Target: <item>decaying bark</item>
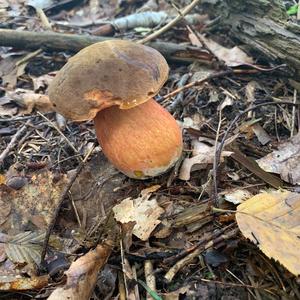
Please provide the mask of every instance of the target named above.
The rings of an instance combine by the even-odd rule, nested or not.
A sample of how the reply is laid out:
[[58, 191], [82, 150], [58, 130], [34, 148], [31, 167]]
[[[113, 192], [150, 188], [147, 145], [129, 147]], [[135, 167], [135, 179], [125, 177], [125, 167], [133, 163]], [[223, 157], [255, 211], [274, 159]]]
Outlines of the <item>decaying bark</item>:
[[220, 16], [220, 21], [217, 28], [229, 28], [229, 34], [232, 38], [241, 42], [250, 50], [258, 52], [263, 56], [275, 63], [285, 63], [291, 68], [291, 76], [300, 79], [300, 26], [288, 20], [288, 16], [282, 0], [215, 0], [204, 0], [205, 11], [215, 13]]
[[[0, 29], [0, 46], [17, 48], [22, 49], [37, 49], [68, 50], [76, 52], [85, 47], [94, 43], [110, 39], [112, 38], [86, 35], [70, 34], [66, 34], [51, 32], [38, 32], [20, 31], [5, 29]], [[157, 50], [169, 60], [189, 62], [190, 61], [198, 60], [209, 61], [211, 58], [207, 52], [195, 47], [166, 42], [152, 42], [148, 44]]]

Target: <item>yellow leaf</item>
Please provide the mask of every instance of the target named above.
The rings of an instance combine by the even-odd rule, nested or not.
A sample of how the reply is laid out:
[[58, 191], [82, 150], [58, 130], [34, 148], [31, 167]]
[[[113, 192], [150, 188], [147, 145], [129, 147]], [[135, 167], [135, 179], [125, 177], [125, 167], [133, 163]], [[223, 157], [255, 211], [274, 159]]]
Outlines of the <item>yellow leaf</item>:
[[244, 236], [253, 242], [269, 257], [279, 261], [284, 266], [292, 273], [296, 276], [300, 274], [300, 222], [300, 194], [286, 191], [277, 191], [268, 193], [264, 192], [251, 198], [237, 207], [236, 219], [239, 227]]
[[5, 184], [6, 182], [6, 177], [4, 175], [0, 174], [0, 184]]

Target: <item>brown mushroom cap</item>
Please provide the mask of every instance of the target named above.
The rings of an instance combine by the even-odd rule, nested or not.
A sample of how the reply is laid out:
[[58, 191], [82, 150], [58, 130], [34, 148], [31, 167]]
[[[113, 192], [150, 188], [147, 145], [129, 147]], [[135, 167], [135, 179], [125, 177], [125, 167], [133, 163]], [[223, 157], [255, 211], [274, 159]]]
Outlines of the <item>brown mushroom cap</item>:
[[152, 48], [132, 42], [123, 40], [110, 40], [91, 45], [83, 49], [70, 59], [58, 73], [49, 88], [49, 97], [55, 108], [55, 110], [67, 118], [76, 121], [81, 121], [93, 119], [100, 110], [117, 104], [122, 109], [131, 108], [144, 102], [156, 95], [167, 79], [169, 70], [167, 62], [159, 52]]

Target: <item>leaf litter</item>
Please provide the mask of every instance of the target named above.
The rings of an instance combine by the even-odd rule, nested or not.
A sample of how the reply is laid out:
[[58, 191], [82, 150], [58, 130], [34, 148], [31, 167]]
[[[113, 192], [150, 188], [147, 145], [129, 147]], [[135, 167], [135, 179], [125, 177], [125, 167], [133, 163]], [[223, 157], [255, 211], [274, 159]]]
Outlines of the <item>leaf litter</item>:
[[[169, 174], [143, 182], [130, 180], [115, 170], [102, 155], [96, 141], [91, 122], [77, 124], [64, 120], [60, 126], [58, 118], [47, 101], [47, 88], [55, 73], [66, 61], [71, 53], [39, 50], [39, 54], [1, 49], [0, 73], [4, 75], [0, 91], [0, 150], [5, 149], [25, 120], [31, 121], [3, 161], [0, 178], [1, 206], [0, 289], [5, 291], [44, 289], [46, 298], [69, 264], [74, 263], [67, 274], [67, 285], [72, 281], [75, 285], [68, 291], [76, 298], [74, 290], [80, 288], [85, 299], [93, 292], [98, 296], [97, 288], [93, 291], [95, 276], [101, 268], [98, 264], [99, 258], [92, 249], [103, 247], [108, 236], [116, 239], [113, 252], [108, 251], [103, 257], [108, 258], [115, 275], [109, 294], [113, 297], [126, 292], [131, 298], [140, 293], [144, 297], [144, 291], [138, 289], [136, 283], [148, 276], [143, 267], [151, 263], [156, 286], [155, 296], [163, 292], [171, 299], [190, 297], [205, 299], [222, 296], [246, 299], [255, 290], [256, 298], [268, 298], [269, 294], [295, 298], [299, 292], [295, 284], [298, 280], [286, 271], [297, 274], [297, 253], [272, 248], [270, 241], [276, 231], [280, 243], [288, 231], [290, 239], [294, 236], [290, 231], [297, 219], [297, 211], [290, 199], [298, 199], [296, 192], [285, 195], [278, 203], [275, 194], [286, 193], [282, 191], [269, 192], [269, 185], [278, 188], [283, 186], [278, 176], [264, 173], [253, 161], [266, 159], [266, 171], [278, 174], [297, 191], [297, 136], [292, 139], [293, 146], [284, 141], [276, 150], [277, 140], [286, 140], [294, 124], [292, 110], [278, 103], [276, 111], [265, 107], [250, 112], [239, 121], [231, 135], [234, 142], [226, 141], [224, 153], [234, 153], [223, 156], [218, 171], [219, 208], [214, 207], [211, 176], [220, 110], [222, 115], [219, 143], [231, 119], [243, 110], [271, 96], [277, 99], [294, 99], [292, 88], [280, 76], [251, 69], [254, 60], [259, 63], [259, 57], [252, 58], [231, 43], [225, 47], [214, 40], [216, 35], [202, 36], [206, 44], [203, 49], [193, 31], [202, 31], [204, 24], [194, 23], [190, 32], [183, 21], [162, 36], [163, 43], [172, 40], [179, 44], [190, 40], [201, 52], [205, 66], [195, 62], [190, 65], [171, 64], [170, 79], [159, 94], [164, 95], [174, 90], [183, 75], [186, 79], [184, 85], [214, 73], [220, 66], [213, 66], [219, 59], [239, 72], [182, 90], [177, 105], [171, 106], [173, 99], [165, 99], [162, 104], [172, 108], [172, 112], [183, 124], [186, 160]], [[83, 33], [93, 32], [100, 25], [112, 23], [122, 17], [132, 16], [153, 6], [149, 1], [143, 6], [137, 1], [102, 1], [100, 10], [98, 1], [83, 3], [79, 1], [44, 2], [48, 19], [58, 32]], [[53, 237], [61, 236], [65, 245], [51, 244], [52, 256], [46, 257], [51, 278], [47, 275], [38, 277], [35, 268], [41, 248], [41, 240], [35, 241], [40, 229], [47, 229], [57, 202], [80, 161], [80, 155], [84, 156], [95, 146], [90, 161], [86, 162], [83, 169], [65, 198], [56, 223]], [[27, 18], [29, 8], [23, 0], [1, 6], [7, 13], [4, 19], [8, 26], [39, 32], [44, 24], [37, 18]], [[140, 28], [138, 23], [131, 29], [126, 27], [114, 35], [120, 38], [141, 38], [154, 28]], [[239, 203], [236, 216], [242, 233], [261, 249], [267, 256], [241, 238], [234, 227], [234, 210]], [[176, 11], [167, 3], [160, 1], [154, 5], [156, 12]], [[17, 162], [25, 166], [24, 170], [13, 172], [10, 168]], [[260, 207], [273, 201], [277, 202], [275, 211]], [[118, 208], [121, 222], [116, 223], [112, 209]], [[196, 47], [188, 47], [190, 61], [197, 61], [193, 55]], [[262, 191], [266, 191], [256, 202], [248, 199]], [[184, 181], [178, 180], [178, 170], [184, 170]], [[261, 216], [273, 219], [262, 223], [256, 219]], [[48, 122], [47, 118], [60, 129], [65, 138]], [[67, 291], [63, 287], [56, 292], [61, 297]], [[196, 144], [207, 151], [195, 153]], [[169, 274], [170, 284], [163, 281], [165, 274]], [[284, 239], [284, 243], [294, 245], [294, 240]], [[246, 131], [241, 130], [240, 123], [248, 125]], [[55, 264], [59, 265], [57, 274], [52, 273]], [[274, 160], [279, 150], [281, 160]], [[272, 257], [282, 264], [276, 263], [266, 257]], [[137, 235], [132, 236], [137, 222]], [[155, 191], [150, 189], [157, 185], [161, 188]], [[115, 270], [122, 270], [130, 279]], [[101, 280], [109, 280], [108, 273]], [[131, 213], [140, 209], [140, 215]], [[284, 219], [284, 225], [275, 223]], [[143, 191], [150, 187], [147, 196]], [[37, 167], [46, 162], [47, 167]], [[127, 211], [121, 209], [125, 202]], [[37, 111], [45, 113], [44, 118]], [[253, 213], [253, 206], [259, 209]]]

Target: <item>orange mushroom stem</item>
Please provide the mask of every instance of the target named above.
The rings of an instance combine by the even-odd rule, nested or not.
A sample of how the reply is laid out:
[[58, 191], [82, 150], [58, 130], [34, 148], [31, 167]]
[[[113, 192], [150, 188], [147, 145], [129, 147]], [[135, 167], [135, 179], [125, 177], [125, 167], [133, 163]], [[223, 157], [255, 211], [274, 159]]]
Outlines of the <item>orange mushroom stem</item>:
[[97, 137], [104, 153], [116, 168], [129, 177], [137, 179], [144, 179], [162, 174], [175, 164], [182, 152], [182, 136], [181, 131], [176, 121], [173, 116], [154, 100], [152, 99], [133, 108], [126, 110], [121, 109], [117, 106], [110, 107], [99, 112], [94, 120]]

